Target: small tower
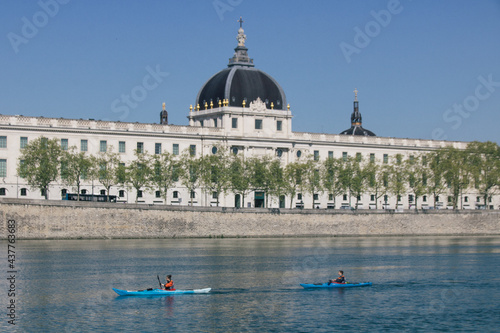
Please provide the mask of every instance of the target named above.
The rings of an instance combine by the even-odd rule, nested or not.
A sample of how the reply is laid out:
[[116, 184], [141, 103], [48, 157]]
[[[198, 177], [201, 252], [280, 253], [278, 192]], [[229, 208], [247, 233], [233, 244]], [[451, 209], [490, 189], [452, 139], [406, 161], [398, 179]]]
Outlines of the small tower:
[[357, 98], [358, 89], [354, 89], [355, 96], [353, 104], [353, 111], [351, 115], [351, 127], [348, 129], [339, 134], [348, 135], [373, 136], [377, 136], [371, 131], [363, 128], [362, 125], [362, 117], [360, 112], [359, 111], [359, 102]]
[[160, 113], [160, 124], [168, 125], [168, 113], [165, 108], [165, 103], [163, 103], [162, 106], [162, 111]]

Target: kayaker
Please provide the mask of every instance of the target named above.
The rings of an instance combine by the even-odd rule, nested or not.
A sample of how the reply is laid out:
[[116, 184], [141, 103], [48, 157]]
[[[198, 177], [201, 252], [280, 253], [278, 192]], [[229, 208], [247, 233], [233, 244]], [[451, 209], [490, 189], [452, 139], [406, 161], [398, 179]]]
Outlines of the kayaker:
[[174, 283], [171, 277], [172, 277], [171, 275], [167, 275], [166, 278], [166, 283], [164, 284], [162, 284], [164, 290], [175, 290], [174, 287]]
[[328, 284], [333, 283], [346, 283], [345, 281], [344, 272], [341, 270], [340, 269], [338, 273], [339, 277], [338, 278], [329, 280]]

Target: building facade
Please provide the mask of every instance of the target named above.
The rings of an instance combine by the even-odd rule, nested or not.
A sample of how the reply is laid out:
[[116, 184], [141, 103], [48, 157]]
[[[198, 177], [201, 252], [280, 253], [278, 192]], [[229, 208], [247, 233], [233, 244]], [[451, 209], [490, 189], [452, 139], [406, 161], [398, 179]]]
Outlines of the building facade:
[[[16, 171], [22, 148], [30, 141], [41, 136], [58, 139], [63, 149], [74, 146], [80, 151], [94, 155], [111, 149], [119, 154], [122, 161], [127, 164], [135, 158], [134, 150], [138, 149], [153, 154], [167, 152], [178, 156], [187, 148], [199, 156], [213, 153], [213, 147], [223, 145], [232, 153], [247, 157], [268, 155], [279, 159], [283, 165], [311, 157], [320, 161], [331, 157], [362, 156], [370, 160], [386, 161], [389, 157], [401, 154], [406, 157], [448, 146], [464, 150], [468, 142], [459, 142], [381, 137], [362, 127], [356, 89], [351, 119], [352, 127], [340, 134], [328, 134], [292, 132], [292, 112], [282, 88], [271, 76], [255, 68], [253, 60], [248, 56], [243, 29], [240, 25], [234, 56], [229, 61], [228, 67], [213, 75], [201, 88], [194, 104], [190, 107], [187, 126], [168, 124], [168, 113], [163, 105], [159, 123], [133, 123], [108, 121], [0, 115], [0, 197], [42, 199], [42, 193], [29, 187]], [[170, 191], [166, 202], [154, 192], [142, 191], [139, 196], [139, 202], [149, 204], [188, 205], [193, 197], [193, 205], [204, 206], [215, 205], [216, 201], [211, 194], [200, 189], [191, 194], [178, 183]], [[265, 204], [270, 207], [300, 207], [339, 208], [349, 206], [353, 200], [348, 193], [334, 197], [323, 192], [316, 195], [303, 195], [299, 192], [294, 198], [274, 199]], [[257, 190], [246, 196], [243, 203], [239, 195], [228, 194], [220, 198], [220, 205], [228, 207], [240, 206], [254, 207], [263, 205], [263, 193]], [[388, 208], [408, 208], [412, 206], [411, 192], [398, 199], [392, 196], [384, 200], [379, 198], [378, 208], [386, 204]], [[135, 202], [136, 191], [115, 185], [110, 191], [121, 202]], [[75, 190], [57, 182], [50, 185], [49, 199], [60, 200], [63, 194]], [[81, 185], [82, 193], [93, 194], [106, 193], [104, 187], [96, 181]], [[459, 207], [466, 208], [476, 208], [477, 193], [466, 193]], [[368, 193], [359, 198], [359, 208], [375, 208], [376, 204], [374, 196]], [[435, 206], [434, 198], [425, 196], [418, 204], [418, 208]], [[446, 196], [438, 200], [441, 207], [447, 207]], [[499, 207], [498, 197], [493, 197], [491, 206]]]

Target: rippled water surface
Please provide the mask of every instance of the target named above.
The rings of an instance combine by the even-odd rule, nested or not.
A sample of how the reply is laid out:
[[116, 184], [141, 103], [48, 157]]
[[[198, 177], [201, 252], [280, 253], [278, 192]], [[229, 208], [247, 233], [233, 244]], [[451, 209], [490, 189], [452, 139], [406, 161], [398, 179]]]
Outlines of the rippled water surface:
[[[366, 332], [431, 331], [445, 331], [498, 332], [500, 325], [500, 237], [390, 237], [384, 238], [212, 239], [23, 241], [16, 242], [18, 272], [16, 283], [17, 326], [8, 325], [6, 317], [7, 287], [6, 278], [1, 281], [2, 317], [0, 331], [25, 332], [105, 332], [120, 331], [143, 332], [303, 332], [362, 331]], [[111, 288], [134, 290], [158, 286], [157, 275], [173, 274], [176, 289], [212, 287], [211, 294], [153, 297], [125, 297], [116, 295]], [[302, 282], [322, 282], [334, 277], [339, 269], [343, 269], [348, 281], [372, 281], [374, 286], [341, 290], [305, 290], [298, 284]], [[6, 243], [2, 241], [2, 253], [6, 254]], [[8, 270], [5, 262], [3, 273]]]

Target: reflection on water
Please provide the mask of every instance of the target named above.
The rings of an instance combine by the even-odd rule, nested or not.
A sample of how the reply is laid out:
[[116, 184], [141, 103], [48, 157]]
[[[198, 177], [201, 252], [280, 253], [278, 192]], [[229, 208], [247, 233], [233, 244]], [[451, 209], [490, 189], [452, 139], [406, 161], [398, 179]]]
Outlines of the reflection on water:
[[[500, 304], [491, 301], [500, 297], [500, 237], [353, 237], [348, 238], [230, 239], [100, 240], [44, 241], [21, 241], [17, 244], [19, 272], [18, 288], [19, 320], [18, 331], [102, 331], [123, 330], [149, 332], [172, 330], [176, 331], [231, 332], [248, 331], [365, 331], [435, 330], [454, 331], [459, 330], [492, 331], [499, 326]], [[172, 273], [177, 289], [212, 288], [212, 293], [204, 295], [181, 295], [158, 297], [118, 297], [110, 288], [135, 290], [158, 286], [157, 277]], [[338, 269], [343, 269], [349, 282], [372, 281], [373, 287], [327, 290], [304, 290], [298, 283], [324, 282], [336, 276]], [[0, 330], [7, 328], [4, 320], [0, 325]]]

